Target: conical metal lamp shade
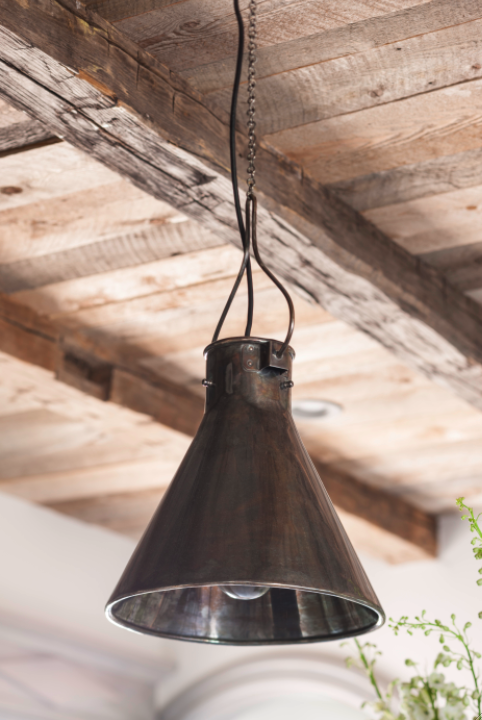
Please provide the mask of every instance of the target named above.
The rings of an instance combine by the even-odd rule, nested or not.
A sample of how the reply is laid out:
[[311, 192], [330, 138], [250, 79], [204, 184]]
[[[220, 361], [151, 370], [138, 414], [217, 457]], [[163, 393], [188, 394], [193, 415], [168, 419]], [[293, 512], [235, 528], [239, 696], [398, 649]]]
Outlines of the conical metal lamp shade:
[[[294, 353], [289, 347], [280, 360], [276, 354], [282, 343], [254, 338], [238, 338], [216, 342], [207, 348], [207, 393], [205, 417], [191, 446], [106, 607], [107, 615], [113, 622], [139, 632], [178, 639], [243, 645], [310, 642], [336, 639], [362, 634], [384, 623], [384, 613], [297, 432], [291, 414], [291, 366]], [[253, 599], [239, 599], [233, 595], [262, 595]]]

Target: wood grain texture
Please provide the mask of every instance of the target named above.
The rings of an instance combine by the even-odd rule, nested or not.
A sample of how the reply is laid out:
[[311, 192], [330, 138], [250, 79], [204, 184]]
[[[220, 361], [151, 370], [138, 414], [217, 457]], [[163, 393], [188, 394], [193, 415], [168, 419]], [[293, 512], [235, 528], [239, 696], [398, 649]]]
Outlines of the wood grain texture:
[[[10, 263], [0, 264], [0, 291], [9, 294], [81, 278], [85, 278], [144, 265], [156, 266], [156, 262], [183, 253], [189, 253], [199, 249], [220, 246], [222, 241], [191, 222], [173, 223], [166, 222], [152, 225], [145, 230], [64, 250]], [[93, 296], [97, 291], [95, 279], [88, 292]], [[143, 271], [148, 275], [154, 271], [146, 267]]]
[[401, 166], [427, 162], [438, 158], [480, 148], [482, 116], [482, 81], [474, 80], [462, 84], [429, 92], [394, 102], [277, 133], [263, 139], [266, 143], [302, 165], [306, 172], [322, 183], [329, 184], [351, 179], [358, 176], [395, 169]]
[[28, 119], [24, 122], [7, 127], [0, 127], [0, 158], [5, 157], [11, 154], [17, 154], [33, 147], [42, 147], [46, 145], [51, 145], [62, 141], [54, 136], [53, 136], [50, 130], [35, 120]]
[[[199, 0], [188, 0], [160, 8], [118, 23], [117, 27], [142, 46], [150, 49], [166, 65], [176, 71], [204, 63], [231, 56], [237, 40], [237, 28], [232, 4], [213, 0], [208, 4]], [[422, 0], [383, 0], [376, 2], [361, 0], [355, 3], [344, 0], [324, 0], [322, 5], [315, 0], [263, 0], [259, 3], [257, 26], [258, 43], [259, 47], [270, 46], [304, 36], [308, 27], [312, 33], [336, 27], [417, 4]], [[247, 10], [247, 3], [241, 3], [243, 10]]]
[[[171, 74], [169, 79], [137, 50], [134, 61], [129, 45], [122, 49], [122, 37], [115, 36], [115, 47], [107, 60], [111, 29], [105, 28], [101, 43], [102, 20], [97, 18], [95, 31], [66, 8], [50, 3], [46, 12], [39, 3], [26, 10], [16, 2], [5, 4], [0, 4], [3, 23], [15, 23], [30, 39], [42, 44], [41, 28], [47, 26], [59, 41], [49, 44], [57, 58], [65, 58], [69, 65], [84, 64], [79, 54], [86, 53], [100, 70], [104, 92], [97, 89], [100, 78], [87, 81], [73, 75], [65, 66], [3, 31], [2, 54], [10, 59], [2, 74], [3, 93], [26, 110], [35, 107], [35, 113], [63, 133], [70, 141], [127, 176], [150, 193], [163, 198], [205, 224], [208, 229], [238, 243], [233, 223], [231, 188], [222, 174], [226, 155], [226, 129], [196, 97], [187, 95], [187, 88]], [[259, 219], [265, 257], [280, 274], [335, 315], [357, 325], [432, 378], [449, 385], [476, 406], [481, 406], [482, 369], [476, 360], [482, 357], [479, 307], [445, 282], [432, 268], [409, 255], [333, 195], [306, 177], [301, 180], [299, 169], [262, 150], [259, 159], [262, 211]], [[153, 106], [163, 109], [161, 137], [137, 117], [112, 102], [115, 93], [144, 113]], [[114, 68], [116, 62], [122, 62], [122, 85]], [[63, 99], [58, 96], [59, 81], [62, 77]], [[55, 97], [48, 87], [55, 76]], [[76, 42], [65, 45], [77, 29]], [[181, 143], [183, 151], [168, 141]], [[282, 243], [283, 255], [277, 250]]]
[[[90, 274], [33, 289], [18, 291], [13, 294], [13, 299], [20, 303], [36, 308], [40, 314], [52, 316], [74, 313], [92, 307], [108, 305], [159, 293], [166, 293], [176, 289], [203, 284], [215, 279], [231, 278], [234, 283], [234, 270], [241, 262], [240, 251], [230, 245], [214, 247], [196, 252], [187, 252], [155, 261], [97, 273], [91, 269]], [[2, 272], [2, 266], [0, 266], [0, 283]]]
[[[482, 17], [482, 11], [477, 0], [456, 4], [449, 0], [433, 0], [419, 4], [411, 3], [398, 8], [393, 12], [373, 12], [374, 16], [355, 21], [353, 16], [348, 23], [311, 34], [314, 26], [307, 22], [303, 36], [288, 41], [258, 47], [256, 73], [258, 78], [263, 78], [380, 47], [395, 42], [474, 20]], [[191, 61], [191, 67], [181, 70], [180, 74], [192, 83], [194, 87], [202, 93], [209, 93], [231, 86], [235, 68], [235, 55], [232, 50], [235, 44], [233, 35], [231, 54], [211, 63], [204, 62], [205, 49], [201, 48], [195, 62]], [[157, 55], [173, 68], [182, 61], [183, 49], [177, 47], [178, 58], [167, 50], [166, 56], [161, 50]], [[246, 58], [242, 78], [246, 78]], [[124, 28], [129, 35], [129, 22]], [[298, 11], [302, 14], [302, 6], [298, 3]], [[355, 13], [360, 8], [353, 7]]]
[[366, 215], [399, 244], [414, 254], [428, 257], [428, 253], [460, 245], [472, 244], [480, 240], [480, 225], [482, 210], [482, 185], [478, 186], [386, 206], [366, 211]]
[[96, 524], [132, 537], [136, 539], [140, 538], [164, 494], [161, 489], [148, 489], [134, 492], [117, 493], [109, 496], [52, 502], [46, 505], [52, 509], [86, 522]]
[[[261, 136], [372, 107], [482, 77], [482, 44], [481, 37], [482, 19], [389, 44], [378, 48], [267, 77], [257, 82], [259, 120], [256, 125]], [[230, 89], [213, 92], [209, 96], [222, 117], [227, 118], [230, 105]], [[239, 120], [243, 127], [245, 108], [239, 108]], [[456, 50], [457, 62], [452, 62]]]
[[[186, 437], [179, 442], [166, 442], [162, 455], [158, 452], [157, 456], [141, 458], [132, 461], [126, 460], [99, 465], [44, 473], [40, 472], [28, 476], [13, 477], [0, 480], [0, 492], [7, 492], [30, 502], [49, 505], [55, 503], [79, 500], [85, 498], [93, 499], [99, 497], [107, 501], [118, 493], [132, 492], [134, 484], [137, 492], [154, 489], [160, 494], [169, 484], [180, 463], [189, 443]], [[30, 454], [35, 457], [33, 450]], [[170, 437], [168, 431], [165, 436]]]
[[[94, 352], [91, 346], [85, 347], [79, 338], [74, 338], [65, 334], [59, 335], [57, 330], [48, 335], [38, 329], [34, 329], [36, 316], [39, 328], [44, 326], [42, 318], [32, 310], [4, 300], [0, 309], [0, 351], [55, 372], [60, 380], [101, 400], [108, 400], [122, 396], [122, 392], [118, 390], [115, 365], [110, 358]], [[166, 404], [164, 408], [156, 410], [157, 419], [162, 421], [164, 412], [169, 419], [169, 426], [181, 432], [186, 432], [186, 426], [192, 428], [194, 423], [199, 420], [203, 403], [197, 396], [169, 381], [160, 379], [149, 383], [149, 373], [145, 373], [145, 392], [155, 397], [160, 385]], [[131, 406], [134, 401], [123, 401], [119, 404]], [[144, 378], [138, 374], [138, 378], [142, 385]], [[27, 316], [27, 323], [22, 321]], [[169, 407], [172, 403], [174, 410]]]
[[435, 267], [445, 275], [452, 284], [463, 291], [480, 300], [480, 292], [473, 292], [478, 291], [482, 288], [482, 242], [460, 245], [430, 252], [422, 256], [427, 262]]
[[172, 4], [172, 0], [137, 0], [134, 6], [130, 0], [80, 0], [85, 8], [98, 13], [107, 20], [114, 22], [130, 17], [144, 14], [148, 12], [166, 7]]
[[482, 148], [452, 155], [444, 156], [421, 163], [406, 165], [382, 172], [362, 176], [332, 184], [329, 186], [338, 196], [357, 210], [362, 211], [393, 205], [413, 200], [451, 192], [455, 190], [482, 185]]
[[[125, 180], [104, 186], [96, 187], [94, 179], [94, 188], [42, 200], [0, 212], [2, 231], [0, 238], [0, 261], [2, 265], [24, 261], [35, 262], [38, 257], [93, 245], [92, 249], [84, 249], [87, 259], [90, 253], [93, 261], [106, 264], [109, 247], [118, 252], [120, 259], [131, 257], [133, 265], [146, 259], [155, 260], [154, 254], [160, 239], [167, 241], [167, 231], [162, 230], [161, 226], [186, 220], [185, 216], [158, 200], [146, 195]], [[85, 262], [80, 258], [82, 250], [77, 254], [57, 256], [67, 273], [73, 273], [66, 261], [71, 259], [85, 269]], [[39, 259], [36, 266], [41, 275], [47, 271], [41, 265], [44, 261]], [[17, 266], [20, 273], [25, 272], [29, 278], [27, 266], [23, 264]], [[112, 239], [113, 244], [104, 246], [95, 244]], [[114, 266], [116, 261], [112, 258], [109, 263]], [[208, 234], [200, 232], [203, 237]], [[189, 240], [194, 243], [194, 237]]]

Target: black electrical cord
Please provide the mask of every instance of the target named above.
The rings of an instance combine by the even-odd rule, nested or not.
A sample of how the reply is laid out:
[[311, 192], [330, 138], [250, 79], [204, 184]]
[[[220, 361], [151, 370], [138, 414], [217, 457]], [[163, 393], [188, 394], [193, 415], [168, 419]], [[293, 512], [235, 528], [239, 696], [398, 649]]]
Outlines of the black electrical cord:
[[235, 76], [232, 95], [230, 118], [230, 153], [231, 175], [236, 215], [240, 234], [244, 251], [243, 260], [237, 277], [213, 336], [212, 342], [216, 342], [245, 272], [247, 276], [248, 292], [248, 304], [247, 323], [244, 336], [250, 337], [253, 319], [254, 303], [252, 272], [250, 256], [250, 242], [246, 232], [239, 195], [237, 172], [236, 137], [236, 124], [237, 106], [243, 61], [244, 47], [244, 25], [242, 16], [239, 6], [239, 0], [233, 0], [238, 27], [238, 46]]

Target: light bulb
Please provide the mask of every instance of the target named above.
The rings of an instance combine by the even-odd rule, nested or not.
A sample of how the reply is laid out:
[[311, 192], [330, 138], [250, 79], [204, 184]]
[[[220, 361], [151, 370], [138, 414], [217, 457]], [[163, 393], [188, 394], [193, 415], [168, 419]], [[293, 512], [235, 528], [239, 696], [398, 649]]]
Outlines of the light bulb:
[[261, 586], [251, 585], [224, 585], [220, 586], [222, 591], [231, 598], [243, 600], [251, 600], [259, 598], [266, 594], [270, 588]]

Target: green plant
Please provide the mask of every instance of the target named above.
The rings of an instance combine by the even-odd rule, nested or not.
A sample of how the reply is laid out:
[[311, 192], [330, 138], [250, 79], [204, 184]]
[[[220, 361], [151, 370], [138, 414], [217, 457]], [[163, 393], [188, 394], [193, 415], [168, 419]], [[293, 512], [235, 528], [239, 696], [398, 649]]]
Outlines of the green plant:
[[[470, 647], [470, 643], [467, 632], [472, 625], [469, 621], [460, 630], [456, 623], [456, 615], [451, 615], [451, 625], [445, 625], [439, 620], [428, 620], [424, 611], [411, 622], [406, 615], [396, 622], [390, 619], [391, 627], [397, 635], [404, 628], [411, 636], [415, 632], [423, 632], [426, 637], [432, 634], [438, 635], [439, 643], [443, 646], [434, 661], [432, 674], [424, 676], [418, 675], [410, 681], [411, 688], [403, 695], [402, 703], [411, 708], [417, 707], [419, 712], [407, 715], [421, 720], [420, 710], [424, 707], [425, 717], [431, 720], [455, 720], [465, 717], [465, 712], [471, 705], [477, 719], [482, 713], [481, 703], [480, 680], [476, 667], [476, 659], [481, 659], [481, 654]], [[469, 670], [473, 686], [470, 690], [462, 685], [458, 687], [453, 683], [446, 683], [444, 675], [438, 671], [440, 667], [448, 667], [453, 665], [459, 670]], [[406, 661], [406, 664], [418, 668], [417, 664], [412, 661]], [[448, 643], [457, 645], [455, 650]]]
[[[407, 659], [404, 664], [415, 669], [415, 674], [408, 682], [392, 681], [385, 692], [376, 678], [375, 668], [376, 662], [381, 653], [373, 643], [361, 643], [355, 639], [356, 656], [346, 658], [347, 667], [355, 666], [364, 671], [374, 690], [376, 698], [368, 703], [378, 720], [468, 720], [467, 712], [473, 720], [482, 720], [482, 685], [476, 662], [482, 655], [472, 648], [468, 632], [472, 626], [469, 621], [460, 629], [456, 622], [456, 616], [452, 614], [450, 623], [428, 619], [425, 610], [412, 621], [404, 615], [397, 622], [390, 618], [390, 625], [396, 636], [403, 630], [412, 635], [416, 632], [423, 632], [425, 636], [435, 635], [442, 646], [434, 661], [430, 671], [422, 672], [418, 663]], [[482, 560], [482, 532], [478, 522], [482, 513], [475, 517], [472, 509], [464, 503], [464, 498], [459, 498], [456, 503], [460, 509], [469, 511], [461, 518], [469, 520], [471, 532], [476, 534], [472, 541], [474, 555], [477, 560]], [[447, 681], [440, 669], [451, 667], [468, 671], [472, 687]], [[476, 583], [482, 587], [482, 577]]]
[[[401, 683], [398, 679], [393, 680], [389, 685], [386, 691], [383, 690], [378, 681], [375, 674], [375, 666], [377, 657], [382, 655], [375, 644], [367, 642], [362, 645], [356, 637], [353, 642], [356, 646], [357, 651], [357, 655], [348, 657], [345, 660], [347, 667], [356, 667], [362, 670], [367, 676], [375, 692], [376, 699], [370, 702], [363, 703], [362, 707], [369, 706], [375, 713], [380, 720], [404, 720], [404, 715], [395, 711], [394, 706], [394, 693]], [[351, 642], [345, 642], [340, 645], [345, 646], [351, 645]]]
[[[469, 521], [470, 531], [475, 534], [475, 535], [471, 542], [473, 549], [474, 556], [476, 560], [482, 560], [482, 530], [477, 522], [482, 515], [480, 512], [476, 518], [474, 515], [473, 509], [468, 506], [464, 503], [464, 496], [456, 500], [457, 505], [461, 511], [467, 510], [468, 514], [463, 515], [461, 519]], [[482, 586], [482, 578], [477, 580], [477, 585]], [[477, 572], [482, 575], [482, 566]], [[482, 618], [482, 610], [479, 614], [479, 618]]]

